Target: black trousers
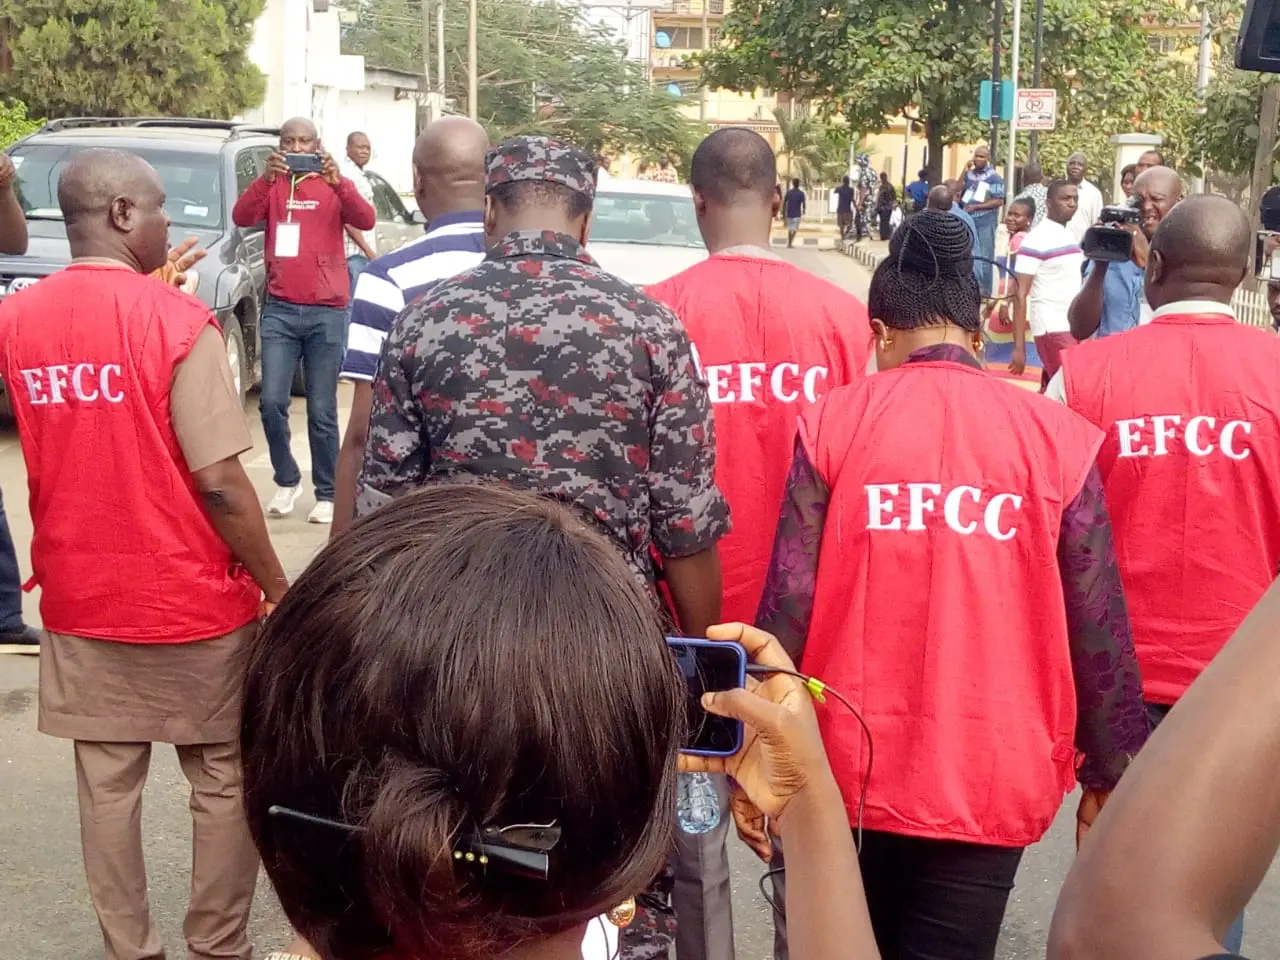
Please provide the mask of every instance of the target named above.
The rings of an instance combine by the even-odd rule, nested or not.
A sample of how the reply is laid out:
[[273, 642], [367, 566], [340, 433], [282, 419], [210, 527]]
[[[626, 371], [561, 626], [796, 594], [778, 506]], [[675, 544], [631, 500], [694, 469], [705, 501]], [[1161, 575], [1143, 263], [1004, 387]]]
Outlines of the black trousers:
[[[917, 838], [882, 832], [865, 831], [859, 862], [874, 933], [882, 960], [993, 960], [1008, 899], [1024, 849]], [[786, 958], [785, 920], [779, 916], [775, 932], [775, 957]], [[774, 883], [779, 906], [784, 903], [784, 884]]]

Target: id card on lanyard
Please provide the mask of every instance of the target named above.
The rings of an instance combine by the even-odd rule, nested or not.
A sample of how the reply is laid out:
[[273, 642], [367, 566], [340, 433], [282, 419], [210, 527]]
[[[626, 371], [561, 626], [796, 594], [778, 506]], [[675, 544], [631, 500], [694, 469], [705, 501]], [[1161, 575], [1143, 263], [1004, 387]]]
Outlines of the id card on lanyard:
[[299, 182], [308, 178], [312, 174], [307, 174], [299, 178], [290, 177], [290, 191], [286, 211], [286, 220], [275, 225], [273, 253], [274, 258], [294, 258], [298, 256], [300, 251], [300, 237], [301, 233], [300, 224], [292, 221], [296, 187]]

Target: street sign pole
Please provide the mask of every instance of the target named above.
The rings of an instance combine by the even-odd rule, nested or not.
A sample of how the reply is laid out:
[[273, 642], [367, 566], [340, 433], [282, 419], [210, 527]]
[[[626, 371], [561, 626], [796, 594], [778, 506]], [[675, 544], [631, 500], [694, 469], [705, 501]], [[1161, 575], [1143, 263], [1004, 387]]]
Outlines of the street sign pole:
[[1003, 0], [994, 0], [993, 5], [992, 38], [992, 85], [994, 102], [991, 115], [988, 146], [993, 161], [997, 156], [1000, 107], [1001, 55], [1001, 48], [1003, 13]]
[[1015, 107], [1009, 119], [1009, 132], [1008, 155], [1005, 178], [1007, 195], [1011, 196], [1017, 192], [1015, 184], [1017, 129], [1017, 91], [1019, 80], [1020, 37], [1022, 0], [1013, 0], [1013, 28], [1011, 48], [1011, 66], [1010, 77], [1014, 92]]

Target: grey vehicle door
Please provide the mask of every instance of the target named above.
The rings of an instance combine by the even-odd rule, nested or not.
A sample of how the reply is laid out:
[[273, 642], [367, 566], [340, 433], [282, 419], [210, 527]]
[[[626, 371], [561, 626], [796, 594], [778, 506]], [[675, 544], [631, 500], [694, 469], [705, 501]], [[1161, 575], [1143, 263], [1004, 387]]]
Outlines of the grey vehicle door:
[[377, 254], [381, 255], [390, 252], [423, 235], [423, 228], [414, 222], [397, 193], [382, 177], [366, 170], [366, 175], [372, 188], [378, 220], [375, 233]]

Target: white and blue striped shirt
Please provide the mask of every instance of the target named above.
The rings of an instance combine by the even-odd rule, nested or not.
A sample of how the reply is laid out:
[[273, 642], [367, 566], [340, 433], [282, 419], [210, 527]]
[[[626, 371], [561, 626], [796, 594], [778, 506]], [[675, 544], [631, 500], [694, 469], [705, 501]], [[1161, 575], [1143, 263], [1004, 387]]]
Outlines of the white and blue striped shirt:
[[425, 236], [371, 262], [359, 276], [353, 296], [347, 344], [341, 374], [345, 379], [371, 381], [376, 373], [382, 347], [398, 314], [437, 284], [478, 264], [483, 259], [485, 248], [482, 211], [467, 211], [440, 216], [431, 225]]

